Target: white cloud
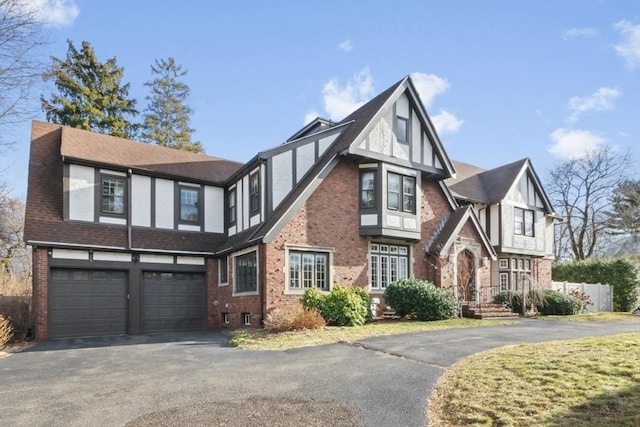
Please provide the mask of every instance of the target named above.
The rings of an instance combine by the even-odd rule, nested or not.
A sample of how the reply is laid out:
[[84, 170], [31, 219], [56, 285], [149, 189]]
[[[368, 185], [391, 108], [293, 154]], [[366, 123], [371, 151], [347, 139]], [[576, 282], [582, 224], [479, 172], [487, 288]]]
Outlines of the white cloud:
[[564, 32], [562, 38], [566, 39], [578, 37], [593, 37], [597, 35], [597, 31], [592, 28], [573, 28]]
[[623, 20], [614, 24], [614, 28], [619, 32], [622, 38], [622, 42], [614, 46], [614, 48], [618, 55], [625, 59], [627, 66], [631, 69], [633, 69], [640, 64], [640, 25], [634, 25], [628, 21]]
[[448, 81], [433, 74], [428, 74], [417, 72], [415, 72], [410, 75], [413, 82], [425, 108], [430, 108], [435, 97], [447, 91], [450, 87]]
[[324, 100], [324, 107], [331, 120], [338, 121], [342, 119], [368, 101], [373, 91], [373, 78], [368, 67], [354, 75], [345, 85], [341, 87], [337, 79], [333, 79], [325, 84], [322, 91]]
[[431, 116], [431, 120], [436, 130], [439, 135], [450, 133], [456, 133], [464, 122], [464, 121], [459, 119], [454, 115], [446, 111], [441, 109], [438, 115]]
[[350, 40], [345, 40], [338, 45], [338, 49], [339, 49], [345, 52], [350, 52], [353, 48], [352, 44]]
[[568, 119], [571, 122], [575, 122], [581, 114], [592, 110], [601, 111], [609, 110], [614, 108], [613, 100], [621, 94], [620, 91], [615, 88], [602, 87], [591, 95], [586, 97], [573, 97], [570, 99], [568, 104], [569, 108], [572, 112]]
[[596, 149], [601, 145], [605, 143], [605, 139], [591, 132], [582, 130], [574, 130], [559, 128], [549, 135], [553, 143], [548, 148], [549, 152], [557, 157], [564, 159], [574, 159], [582, 157]]
[[306, 112], [304, 119], [304, 123], [302, 124], [306, 125], [310, 123], [313, 120], [320, 116], [321, 115], [317, 112], [315, 111], [311, 111], [307, 113]]
[[22, 5], [26, 10], [34, 12], [39, 21], [46, 25], [54, 27], [60, 27], [72, 25], [75, 20], [79, 15], [79, 9], [74, 0], [22, 0]]

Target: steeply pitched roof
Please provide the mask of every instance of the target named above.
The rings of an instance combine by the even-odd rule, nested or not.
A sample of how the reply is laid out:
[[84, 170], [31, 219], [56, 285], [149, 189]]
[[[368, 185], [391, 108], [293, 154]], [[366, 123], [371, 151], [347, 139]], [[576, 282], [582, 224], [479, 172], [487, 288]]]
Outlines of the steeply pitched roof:
[[489, 203], [495, 203], [501, 200], [505, 197], [525, 165], [529, 162], [526, 158], [489, 170], [484, 170], [475, 166], [459, 162], [453, 162], [458, 173], [456, 177], [447, 180], [446, 182], [453, 194], [457, 197], [471, 201]]
[[487, 237], [474, 214], [471, 206], [466, 206], [457, 209], [451, 213], [439, 231], [427, 247], [427, 252], [438, 255], [448, 252], [450, 248], [467, 221], [471, 221], [474, 227], [480, 236], [483, 244], [493, 259], [496, 259], [496, 254]]
[[293, 189], [265, 222], [251, 229], [253, 233], [245, 233], [241, 236], [231, 236], [223, 246], [223, 248], [229, 248], [239, 249], [250, 245], [254, 242], [267, 238], [279, 230], [279, 225], [284, 225], [295, 213], [300, 206], [316, 187], [312, 185], [315, 181], [318, 186], [318, 179], [330, 172], [336, 164], [335, 159], [339, 156], [345, 154], [350, 145], [370, 122], [376, 114], [394, 93], [409, 77], [405, 77], [339, 122], [334, 126], [342, 126], [346, 128], [312, 167], [301, 182]]
[[204, 155], [125, 139], [58, 125], [48, 125], [61, 128], [61, 154], [66, 159], [105, 165], [114, 165], [124, 168], [157, 173], [215, 183], [222, 183], [236, 171], [242, 167], [241, 163]]

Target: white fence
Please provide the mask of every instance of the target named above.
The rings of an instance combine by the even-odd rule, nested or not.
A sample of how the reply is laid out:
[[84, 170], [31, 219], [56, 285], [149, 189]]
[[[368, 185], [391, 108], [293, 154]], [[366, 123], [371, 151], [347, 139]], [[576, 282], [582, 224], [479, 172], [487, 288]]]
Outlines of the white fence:
[[613, 289], [611, 285], [562, 282], [552, 282], [552, 289], [568, 295], [573, 290], [577, 290], [588, 295], [592, 304], [591, 305], [587, 305], [586, 310], [590, 312], [603, 311], [613, 311]]

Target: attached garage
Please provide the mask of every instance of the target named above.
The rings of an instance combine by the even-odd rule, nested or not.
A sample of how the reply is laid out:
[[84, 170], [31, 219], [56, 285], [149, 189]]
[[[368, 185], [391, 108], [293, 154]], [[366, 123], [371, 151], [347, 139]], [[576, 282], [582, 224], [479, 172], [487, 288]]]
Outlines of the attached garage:
[[49, 316], [49, 338], [59, 338], [127, 334], [128, 307], [127, 291], [128, 275], [126, 271], [95, 270], [80, 269], [51, 269]]
[[143, 333], [203, 330], [206, 326], [206, 281], [204, 273], [179, 272], [143, 272], [142, 280], [143, 294]]

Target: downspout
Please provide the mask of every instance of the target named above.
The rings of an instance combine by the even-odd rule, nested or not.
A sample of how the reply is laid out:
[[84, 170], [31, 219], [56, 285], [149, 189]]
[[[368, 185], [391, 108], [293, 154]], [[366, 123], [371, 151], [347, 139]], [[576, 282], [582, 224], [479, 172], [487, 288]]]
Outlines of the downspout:
[[127, 250], [131, 251], [132, 245], [132, 185], [132, 170], [128, 168], [127, 175], [127, 235]]

